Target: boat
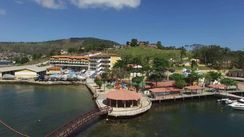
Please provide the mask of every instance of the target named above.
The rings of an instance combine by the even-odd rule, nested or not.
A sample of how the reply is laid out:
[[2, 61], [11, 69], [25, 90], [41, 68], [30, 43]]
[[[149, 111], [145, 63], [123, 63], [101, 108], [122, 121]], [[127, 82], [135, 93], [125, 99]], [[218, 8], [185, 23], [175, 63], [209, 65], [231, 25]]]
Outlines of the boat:
[[243, 103], [244, 103], [244, 99], [239, 99], [238, 102]]
[[244, 99], [240, 99], [228, 105], [229, 106], [234, 109], [239, 110], [244, 110]]
[[233, 100], [227, 99], [229, 98], [225, 98], [223, 99], [218, 99], [217, 102], [224, 104], [229, 104], [233, 103]]

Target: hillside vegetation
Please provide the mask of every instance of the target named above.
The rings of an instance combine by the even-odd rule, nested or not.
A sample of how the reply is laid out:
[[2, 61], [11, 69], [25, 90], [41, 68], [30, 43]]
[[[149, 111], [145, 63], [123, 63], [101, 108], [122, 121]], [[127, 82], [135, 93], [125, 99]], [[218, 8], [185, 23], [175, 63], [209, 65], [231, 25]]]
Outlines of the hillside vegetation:
[[119, 49], [115, 50], [115, 54], [116, 53], [123, 57], [129, 57], [134, 58], [132, 57], [149, 58], [162, 57], [170, 59], [171, 58], [179, 58], [180, 50], [161, 50], [156, 48], [148, 47], [144, 46], [146, 47], [131, 47]]
[[109, 40], [105, 40], [96, 38], [72, 38], [68, 39], [64, 39], [51, 41], [39, 42], [0, 42], [0, 52], [12, 52], [28, 54], [32, 55], [34, 54], [38, 54], [49, 55], [56, 54], [61, 50], [80, 51], [80, 52], [91, 51], [99, 51], [107, 48], [111, 48], [115, 45], [120, 45], [117, 43]]

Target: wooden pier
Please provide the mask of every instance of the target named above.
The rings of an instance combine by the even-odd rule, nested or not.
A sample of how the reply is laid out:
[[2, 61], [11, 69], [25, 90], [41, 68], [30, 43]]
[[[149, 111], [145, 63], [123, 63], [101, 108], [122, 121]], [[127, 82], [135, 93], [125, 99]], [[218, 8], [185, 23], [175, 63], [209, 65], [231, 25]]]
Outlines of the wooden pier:
[[244, 91], [227, 91], [222, 92], [206, 92], [195, 94], [188, 94], [190, 95], [186, 94], [173, 95], [169, 95], [155, 98], [151, 98], [151, 101], [154, 102], [158, 102], [176, 100], [181, 100], [197, 98], [208, 97], [210, 96], [230, 98], [235, 99], [239, 99], [244, 98], [244, 97], [236, 95], [234, 94], [237, 93], [244, 93]]
[[96, 109], [84, 114], [79, 116], [76, 118], [68, 122], [62, 126], [53, 131], [45, 137], [69, 137], [73, 135], [78, 131], [86, 124], [96, 118], [102, 115], [106, 114], [110, 112], [112, 108], [108, 107], [103, 107], [105, 108]]
[[186, 94], [173, 95], [169, 95], [155, 98], [151, 98], [151, 101], [154, 102], [168, 101], [173, 100], [183, 100], [193, 98], [198, 98], [210, 96], [214, 96], [215, 94], [216, 93], [206, 92], [202, 92], [204, 93], [196, 94], [188, 94], [190, 95]]
[[240, 96], [234, 94], [228, 93], [222, 93], [224, 92], [221, 93], [215, 94], [221, 96], [222, 97], [234, 99], [244, 99], [242, 98], [244, 97]]

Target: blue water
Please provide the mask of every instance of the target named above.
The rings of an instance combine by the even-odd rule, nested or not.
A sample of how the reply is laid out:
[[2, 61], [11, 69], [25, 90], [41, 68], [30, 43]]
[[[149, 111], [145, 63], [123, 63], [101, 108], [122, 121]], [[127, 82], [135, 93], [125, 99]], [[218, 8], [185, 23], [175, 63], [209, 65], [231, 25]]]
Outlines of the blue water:
[[90, 130], [87, 136], [98, 137], [107, 137], [111, 136], [122, 137], [183, 137], [244, 137], [244, 112], [240, 111], [234, 111], [228, 108], [222, 106], [216, 103], [214, 99], [206, 99], [208, 100], [194, 101], [189, 101], [174, 103], [154, 104], [150, 111], [138, 117], [131, 119], [112, 120], [104, 121], [100, 122], [97, 126]]
[[[10, 125], [14, 127], [22, 132], [34, 137], [42, 137], [51, 131], [65, 122], [71, 120], [76, 116], [80, 114], [84, 113], [94, 108], [95, 106], [94, 102], [91, 100], [91, 96], [88, 90], [83, 86], [42, 86], [20, 85], [0, 85], [0, 118]], [[0, 136], [4, 137], [15, 136], [11, 132], [0, 125]]]
[[[234, 137], [244, 137], [244, 111], [235, 111], [216, 103], [216, 99], [211, 99], [191, 100], [187, 101], [173, 102], [157, 104], [153, 104], [152, 109], [146, 113], [130, 119], [116, 119], [108, 118], [108, 120], [97, 120], [85, 127], [77, 137]], [[67, 121], [78, 115], [86, 112], [94, 108], [95, 105], [88, 90], [82, 86], [42, 86], [20, 85], [0, 85], [0, 118], [9, 124], [23, 132], [34, 137], [41, 137]], [[0, 125], [0, 137], [11, 137], [15, 135]]]

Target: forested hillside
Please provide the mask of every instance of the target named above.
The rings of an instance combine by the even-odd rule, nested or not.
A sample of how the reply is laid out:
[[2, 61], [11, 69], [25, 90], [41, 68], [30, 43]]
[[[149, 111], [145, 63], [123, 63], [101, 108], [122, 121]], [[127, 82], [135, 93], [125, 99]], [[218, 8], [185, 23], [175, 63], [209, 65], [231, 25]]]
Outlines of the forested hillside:
[[28, 54], [42, 54], [46, 55], [55, 54], [61, 50], [77, 51], [98, 51], [102, 50], [106, 48], [111, 48], [115, 45], [120, 45], [117, 43], [109, 40], [105, 40], [96, 38], [71, 38], [69, 39], [63, 39], [51, 41], [39, 42], [0, 42], [0, 52], [12, 52]]

